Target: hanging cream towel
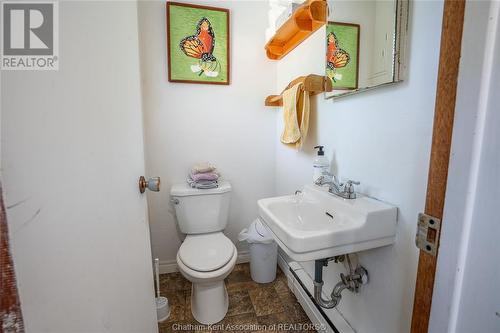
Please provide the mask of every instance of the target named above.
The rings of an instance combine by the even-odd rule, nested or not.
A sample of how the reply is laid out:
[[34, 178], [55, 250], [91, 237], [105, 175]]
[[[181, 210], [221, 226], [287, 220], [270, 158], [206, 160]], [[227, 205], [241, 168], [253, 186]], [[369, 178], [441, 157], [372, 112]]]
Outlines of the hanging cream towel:
[[281, 138], [281, 142], [296, 149], [300, 149], [307, 136], [309, 121], [309, 111], [310, 107], [309, 100], [309, 93], [304, 90], [302, 81], [283, 92], [283, 106], [284, 128]]

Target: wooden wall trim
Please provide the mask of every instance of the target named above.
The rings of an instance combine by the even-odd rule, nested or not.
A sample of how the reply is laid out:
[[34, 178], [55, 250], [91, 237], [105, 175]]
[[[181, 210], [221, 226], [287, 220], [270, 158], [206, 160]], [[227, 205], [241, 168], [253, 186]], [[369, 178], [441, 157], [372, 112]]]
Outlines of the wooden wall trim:
[[[441, 219], [443, 215], [449, 163], [455, 107], [457, 82], [458, 77], [465, 7], [465, 0], [445, 0], [444, 5], [439, 64], [432, 142], [425, 209], [425, 213]], [[411, 333], [423, 333], [428, 331], [437, 258], [420, 250], [411, 327]]]
[[5, 333], [20, 333], [24, 332], [24, 327], [20, 303], [16, 281], [13, 262], [10, 251], [9, 242], [9, 237], [6, 213], [3, 198], [1, 184], [0, 187], [0, 332]]

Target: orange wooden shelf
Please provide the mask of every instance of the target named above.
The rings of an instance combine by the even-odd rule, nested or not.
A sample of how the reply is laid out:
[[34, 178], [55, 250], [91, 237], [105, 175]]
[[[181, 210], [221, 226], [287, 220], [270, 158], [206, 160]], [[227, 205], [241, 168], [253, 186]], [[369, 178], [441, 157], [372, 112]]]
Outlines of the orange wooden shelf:
[[328, 6], [326, 0], [306, 0], [278, 30], [265, 46], [267, 57], [274, 60], [278, 60], [282, 58], [314, 32], [326, 23]]
[[[333, 90], [331, 79], [325, 76], [310, 74], [311, 75], [303, 76], [299, 77], [290, 82], [284, 90], [286, 90], [292, 87], [299, 82], [303, 82], [304, 86], [304, 91], [308, 91], [310, 95], [315, 95], [325, 91], [328, 92]], [[268, 96], [265, 100], [265, 106], [283, 106], [282, 94], [279, 95], [272, 95]]]

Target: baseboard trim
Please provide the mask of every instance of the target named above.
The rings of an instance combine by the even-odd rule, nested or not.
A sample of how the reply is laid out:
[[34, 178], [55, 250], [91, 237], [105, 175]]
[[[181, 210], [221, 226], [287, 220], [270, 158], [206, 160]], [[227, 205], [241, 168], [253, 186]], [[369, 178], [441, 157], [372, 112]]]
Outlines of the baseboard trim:
[[237, 264], [250, 262], [250, 253], [247, 251], [243, 251], [245, 252], [239, 252], [238, 255], [236, 263], [238, 263]]
[[[169, 273], [178, 272], [178, 268], [176, 260], [162, 260], [164, 261], [160, 261], [159, 266], [160, 274], [165, 274]], [[247, 251], [243, 251], [238, 253], [238, 256], [236, 262], [237, 264], [249, 262], [250, 260], [250, 253]]]
[[164, 274], [176, 272], [178, 271], [176, 260], [166, 260], [164, 261], [160, 261], [159, 266], [159, 268], [160, 274]]

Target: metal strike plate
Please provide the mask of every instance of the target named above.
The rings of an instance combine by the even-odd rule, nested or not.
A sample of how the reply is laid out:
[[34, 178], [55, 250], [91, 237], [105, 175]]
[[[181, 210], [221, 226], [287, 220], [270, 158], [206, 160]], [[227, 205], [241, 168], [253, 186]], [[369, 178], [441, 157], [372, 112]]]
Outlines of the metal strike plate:
[[419, 213], [418, 220], [418, 224], [416, 237], [415, 241], [417, 247], [423, 251], [428, 253], [436, 257], [437, 252], [440, 230], [441, 224], [441, 220], [437, 218], [423, 213]]

